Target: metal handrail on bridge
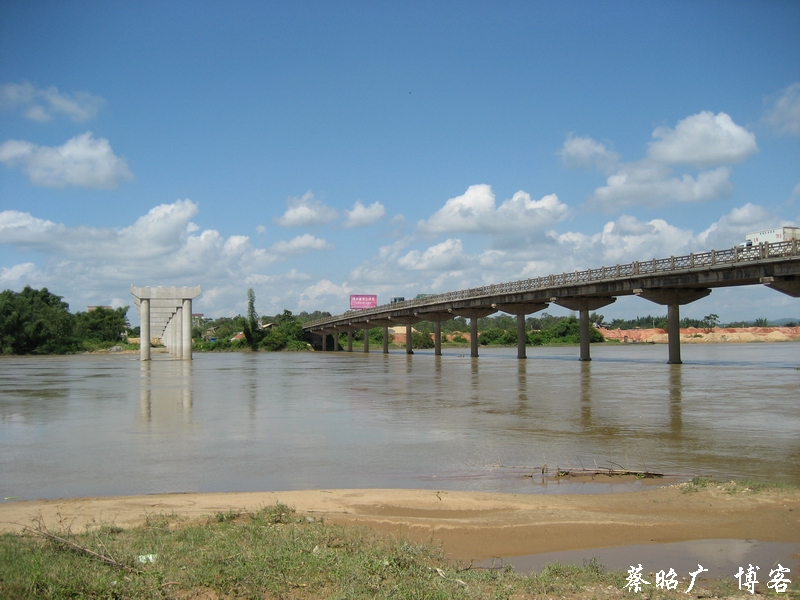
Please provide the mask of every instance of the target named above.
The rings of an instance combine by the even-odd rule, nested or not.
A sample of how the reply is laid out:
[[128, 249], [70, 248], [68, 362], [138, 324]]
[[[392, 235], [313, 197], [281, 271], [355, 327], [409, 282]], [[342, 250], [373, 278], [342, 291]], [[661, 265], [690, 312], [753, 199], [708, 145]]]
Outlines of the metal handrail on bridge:
[[552, 287], [607, 281], [658, 273], [683, 272], [693, 269], [776, 258], [783, 258], [800, 255], [800, 240], [796, 240], [750, 246], [737, 246], [726, 250], [695, 253], [683, 256], [649, 260], [592, 269], [556, 274], [438, 294], [427, 295], [423, 298], [417, 298], [404, 301], [384, 304], [373, 308], [346, 312], [340, 315], [322, 318], [302, 325], [306, 329], [341, 320], [350, 315], [357, 315], [360, 321], [366, 316], [393, 310], [433, 305], [447, 302], [474, 299], [506, 293], [514, 293], [537, 290]]

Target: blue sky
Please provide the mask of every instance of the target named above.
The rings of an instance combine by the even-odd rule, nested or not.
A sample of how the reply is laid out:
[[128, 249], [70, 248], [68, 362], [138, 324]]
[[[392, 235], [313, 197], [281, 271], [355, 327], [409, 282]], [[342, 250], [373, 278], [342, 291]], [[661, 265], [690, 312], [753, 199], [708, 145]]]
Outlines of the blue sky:
[[[130, 285], [203, 285], [194, 309], [214, 318], [244, 312], [248, 287], [255, 290], [259, 313], [347, 310], [349, 293], [377, 294], [380, 301], [618, 263], [732, 247], [755, 229], [800, 224], [800, 9], [797, 2], [136, 2], [7, 2], [0, 7], [0, 289], [48, 288], [80, 311], [93, 304], [132, 305]], [[774, 291], [755, 287], [721, 290], [681, 310], [684, 317], [718, 313], [722, 320], [800, 317], [799, 301]], [[600, 311], [608, 317], [665, 313], [663, 307], [628, 297]]]

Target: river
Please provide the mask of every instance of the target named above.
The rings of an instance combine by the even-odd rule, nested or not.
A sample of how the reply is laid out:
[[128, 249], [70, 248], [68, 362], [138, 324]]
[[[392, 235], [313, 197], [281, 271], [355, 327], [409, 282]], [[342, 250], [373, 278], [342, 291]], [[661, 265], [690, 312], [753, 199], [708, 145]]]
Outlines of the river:
[[196, 491], [243, 491], [336, 488], [419, 488], [530, 493], [620, 491], [643, 483], [603, 483], [553, 478], [556, 469], [623, 468], [679, 476], [745, 477], [800, 484], [800, 350], [799, 343], [684, 345], [682, 365], [668, 365], [666, 345], [592, 345], [592, 362], [577, 361], [577, 347], [529, 347], [527, 360], [516, 359], [516, 348], [482, 349], [478, 360], [451, 348], [438, 358], [430, 351], [402, 352], [196, 353], [191, 363], [156, 354], [151, 362], [139, 363], [138, 354], [105, 354], [58, 357], [0, 357], [0, 498], [26, 499]]

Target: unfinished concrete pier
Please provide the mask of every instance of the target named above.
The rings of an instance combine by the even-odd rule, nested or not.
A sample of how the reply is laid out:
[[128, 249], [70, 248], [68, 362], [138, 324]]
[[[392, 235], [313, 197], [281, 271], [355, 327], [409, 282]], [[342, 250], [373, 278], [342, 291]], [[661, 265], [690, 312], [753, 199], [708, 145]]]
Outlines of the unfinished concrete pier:
[[192, 360], [192, 343], [191, 330], [192, 300], [202, 293], [201, 286], [187, 287], [140, 287], [131, 285], [131, 290], [140, 318], [140, 360], [145, 361], [150, 360], [150, 339], [159, 337], [172, 356], [185, 360]]

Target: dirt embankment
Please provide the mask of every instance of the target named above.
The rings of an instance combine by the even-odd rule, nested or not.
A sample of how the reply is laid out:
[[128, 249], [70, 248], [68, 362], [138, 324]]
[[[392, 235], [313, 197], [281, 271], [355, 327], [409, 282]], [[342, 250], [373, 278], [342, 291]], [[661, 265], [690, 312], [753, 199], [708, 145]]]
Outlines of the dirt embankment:
[[379, 530], [421, 541], [429, 539], [441, 544], [450, 556], [467, 560], [609, 546], [664, 543], [702, 539], [752, 539], [787, 542], [800, 541], [800, 493], [794, 490], [732, 493], [713, 486], [687, 494], [686, 483], [627, 494], [537, 495], [418, 490], [329, 490], [265, 493], [243, 493], [173, 494], [0, 503], [0, 531], [16, 531], [40, 518], [50, 527], [70, 527], [76, 531], [110, 522], [125, 528], [145, 522], [148, 515], [175, 514], [192, 520], [220, 512], [251, 510], [281, 502], [296, 508], [301, 513], [325, 517], [326, 521], [367, 525]]
[[[684, 328], [680, 329], [681, 343], [730, 343], [800, 341], [800, 327], [760, 327], [738, 328], [716, 327], [712, 330], [695, 328]], [[599, 330], [607, 340], [618, 340], [624, 343], [668, 343], [668, 338], [667, 330], [658, 328], [625, 330], [600, 328]]]

